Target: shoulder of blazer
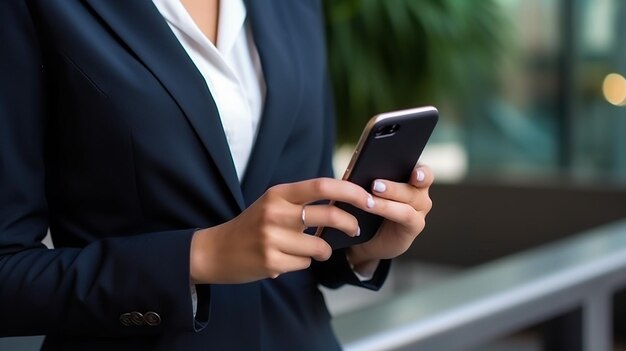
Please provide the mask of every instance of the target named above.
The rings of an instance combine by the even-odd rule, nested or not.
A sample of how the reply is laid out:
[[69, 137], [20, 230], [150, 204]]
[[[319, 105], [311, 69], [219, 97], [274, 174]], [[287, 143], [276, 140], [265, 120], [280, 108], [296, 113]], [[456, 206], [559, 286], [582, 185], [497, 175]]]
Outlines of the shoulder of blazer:
[[151, 1], [116, 1], [84, 0], [124, 43], [133, 52], [161, 83], [180, 107], [191, 124], [220, 171], [224, 180], [240, 207], [244, 207], [243, 197], [224, 132], [219, 118], [206, 118], [207, 115], [219, 116], [215, 103], [201, 75]]

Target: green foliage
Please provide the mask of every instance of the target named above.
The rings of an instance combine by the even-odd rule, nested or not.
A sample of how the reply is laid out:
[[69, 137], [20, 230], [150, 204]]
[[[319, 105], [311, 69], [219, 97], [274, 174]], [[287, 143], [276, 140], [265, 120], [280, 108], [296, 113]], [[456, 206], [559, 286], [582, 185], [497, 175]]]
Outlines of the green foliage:
[[504, 44], [506, 21], [498, 0], [324, 0], [329, 63], [333, 84], [338, 122], [339, 142], [355, 142], [365, 121], [374, 114], [390, 110], [429, 104], [436, 105], [444, 101], [448, 104], [467, 99], [475, 89], [482, 89], [495, 75], [494, 63]]

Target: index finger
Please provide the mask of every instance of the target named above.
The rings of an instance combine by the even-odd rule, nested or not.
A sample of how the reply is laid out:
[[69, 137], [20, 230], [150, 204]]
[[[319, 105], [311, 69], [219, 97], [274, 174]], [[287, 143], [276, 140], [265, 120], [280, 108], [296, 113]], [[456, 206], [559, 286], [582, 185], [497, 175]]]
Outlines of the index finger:
[[361, 187], [348, 181], [329, 178], [318, 178], [299, 182], [279, 185], [277, 191], [281, 192], [284, 199], [295, 204], [305, 204], [321, 200], [328, 200], [344, 202], [365, 210], [372, 208], [374, 205], [374, 201], [371, 195]]

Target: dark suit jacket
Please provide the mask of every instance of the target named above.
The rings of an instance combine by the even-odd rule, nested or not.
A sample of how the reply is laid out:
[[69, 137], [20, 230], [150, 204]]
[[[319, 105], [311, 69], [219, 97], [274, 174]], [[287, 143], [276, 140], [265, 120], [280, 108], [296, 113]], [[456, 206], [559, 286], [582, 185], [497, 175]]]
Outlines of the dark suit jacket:
[[[198, 313], [193, 317], [189, 287], [189, 247], [195, 229], [220, 224], [236, 216], [272, 185], [331, 175], [333, 119], [326, 69], [320, 3], [314, 0], [251, 0], [246, 2], [268, 89], [261, 125], [245, 179], [239, 184], [216, 108], [202, 77], [150, 0], [0, 0], [0, 336], [47, 334], [44, 350], [330, 350], [338, 348], [318, 284], [335, 287], [348, 283], [375, 289], [382, 284], [389, 265], [384, 261], [373, 280], [362, 285], [350, 270], [343, 252], [338, 252], [327, 262], [271, 280], [238, 285], [198, 285], [199, 300]], [[160, 315], [160, 325], [124, 325], [119, 316], [135, 311]], [[56, 249], [47, 251], [40, 243], [49, 227]]]

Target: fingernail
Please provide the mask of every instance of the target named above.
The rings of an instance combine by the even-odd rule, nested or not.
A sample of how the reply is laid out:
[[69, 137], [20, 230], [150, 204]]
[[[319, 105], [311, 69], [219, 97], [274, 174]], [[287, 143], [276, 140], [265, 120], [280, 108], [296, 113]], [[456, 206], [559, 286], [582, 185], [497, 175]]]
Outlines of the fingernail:
[[359, 225], [357, 228], [357, 233], [356, 231], [355, 237], [359, 237], [361, 233], [361, 230]]
[[373, 197], [370, 195], [368, 195], [367, 204], [367, 208], [369, 208], [370, 209], [374, 207], [375, 203]]
[[386, 191], [386, 186], [383, 182], [379, 181], [375, 181], [373, 187], [374, 191], [383, 193], [382, 192]]
[[421, 182], [425, 180], [425, 174], [422, 170], [418, 170], [416, 175], [417, 181]]

